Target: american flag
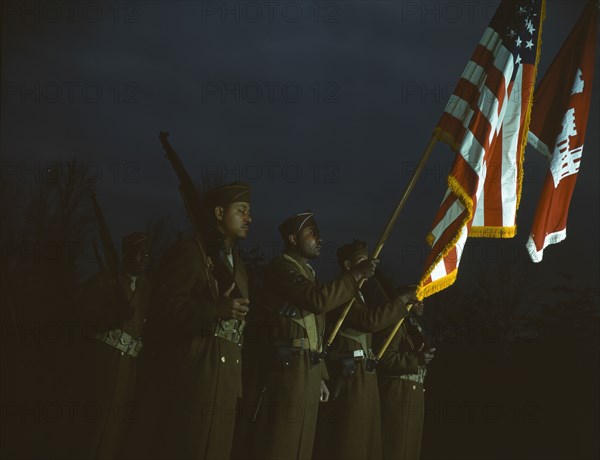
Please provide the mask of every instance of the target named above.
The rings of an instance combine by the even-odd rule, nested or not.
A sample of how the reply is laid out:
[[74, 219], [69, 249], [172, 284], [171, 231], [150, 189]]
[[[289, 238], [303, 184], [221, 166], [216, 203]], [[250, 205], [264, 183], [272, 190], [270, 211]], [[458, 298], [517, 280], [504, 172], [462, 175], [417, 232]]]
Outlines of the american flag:
[[454, 281], [467, 236], [511, 238], [516, 232], [516, 214], [521, 194], [523, 153], [526, 141], [541, 38], [541, 27], [545, 13], [545, 0], [503, 0], [477, 46], [460, 79], [434, 132], [436, 138], [449, 144], [457, 155], [448, 179], [448, 188], [427, 239], [432, 249], [426, 263], [425, 273], [420, 282], [419, 295], [426, 297], [451, 285]]

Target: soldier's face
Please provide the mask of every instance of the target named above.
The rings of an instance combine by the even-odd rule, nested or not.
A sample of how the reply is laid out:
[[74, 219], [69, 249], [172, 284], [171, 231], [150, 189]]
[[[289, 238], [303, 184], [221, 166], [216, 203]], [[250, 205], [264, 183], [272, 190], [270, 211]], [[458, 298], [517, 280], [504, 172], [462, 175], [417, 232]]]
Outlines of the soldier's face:
[[417, 316], [423, 316], [424, 312], [424, 304], [422, 301], [413, 305], [412, 309], [411, 309], [413, 313]]
[[252, 220], [250, 213], [250, 203], [246, 202], [233, 202], [225, 208], [217, 208], [217, 220], [219, 221], [219, 225], [226, 237], [236, 240], [246, 238], [248, 234], [250, 224]]
[[302, 229], [298, 234], [297, 244], [301, 256], [310, 259], [317, 258], [320, 254], [322, 244], [322, 240], [320, 237], [319, 229], [315, 226], [309, 226]]
[[350, 260], [348, 260], [343, 264], [346, 268], [346, 270], [351, 270], [355, 267], [360, 263], [368, 259], [369, 257], [364, 254], [360, 254], [355, 256]]
[[146, 271], [148, 267], [149, 261], [148, 245], [144, 243], [136, 246], [135, 250], [130, 251], [123, 256], [124, 267], [125, 271], [133, 275], [137, 275]]

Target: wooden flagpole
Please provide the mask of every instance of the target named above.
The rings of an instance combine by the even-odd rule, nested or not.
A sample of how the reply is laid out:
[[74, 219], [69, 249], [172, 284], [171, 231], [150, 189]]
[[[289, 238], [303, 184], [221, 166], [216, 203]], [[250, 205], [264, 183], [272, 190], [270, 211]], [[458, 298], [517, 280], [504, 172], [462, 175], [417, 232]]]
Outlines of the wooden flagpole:
[[[433, 135], [428, 145], [423, 154], [419, 163], [407, 185], [379, 240], [373, 251], [371, 258], [377, 258], [381, 251], [408, 198], [423, 170], [437, 140], [437, 136]], [[354, 297], [344, 308], [342, 314], [338, 320], [328, 339], [324, 351], [325, 355], [329, 350], [342, 324], [350, 310], [354, 301]], [[394, 330], [394, 335], [402, 324], [402, 319], [396, 326]], [[389, 345], [393, 336], [392, 334], [385, 343]], [[359, 289], [364, 284], [365, 279], [362, 279], [359, 284]], [[410, 310], [411, 304], [406, 307]]]

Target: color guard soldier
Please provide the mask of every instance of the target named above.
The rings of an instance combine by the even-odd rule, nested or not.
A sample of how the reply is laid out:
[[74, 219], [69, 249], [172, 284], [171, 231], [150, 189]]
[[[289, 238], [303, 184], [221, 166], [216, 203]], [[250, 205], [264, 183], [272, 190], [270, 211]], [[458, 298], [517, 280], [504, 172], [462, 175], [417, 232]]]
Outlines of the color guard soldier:
[[[422, 434], [424, 418], [424, 380], [426, 373], [426, 366], [434, 356], [435, 348], [428, 348], [422, 329], [415, 317], [423, 315], [423, 302], [417, 302], [411, 310], [411, 314], [404, 322], [379, 363], [379, 381], [382, 415], [382, 443], [384, 459], [411, 460], [418, 460], [420, 456]], [[389, 334], [390, 330], [386, 329], [376, 336], [376, 341], [382, 343]]]
[[241, 395], [241, 346], [246, 314], [249, 310], [247, 274], [239, 254], [234, 247], [236, 242], [246, 237], [252, 220], [250, 214], [250, 185], [236, 182], [212, 189], [204, 195], [206, 206], [212, 214], [214, 228], [209, 230], [202, 241], [196, 236], [189, 239], [181, 239], [168, 249], [160, 263], [158, 277], [160, 283], [148, 322], [152, 332], [152, 346], [155, 357], [154, 367], [158, 388], [146, 401], [155, 407], [153, 416], [163, 423], [147, 436], [164, 437], [157, 450], [147, 455], [163, 458], [202, 459], [229, 459], [232, 444], [238, 399]]
[[89, 455], [91, 459], [123, 458], [131, 423], [136, 413], [135, 393], [138, 370], [138, 356], [143, 347], [142, 338], [143, 328], [151, 295], [149, 282], [144, 275], [148, 262], [148, 237], [145, 233], [135, 232], [124, 237], [122, 243], [122, 268], [118, 274], [116, 286], [111, 285], [110, 275], [100, 272], [89, 279], [83, 286], [85, 321], [93, 323], [97, 331], [93, 347], [95, 355], [93, 375], [94, 399], [99, 420], [94, 428], [93, 441]]
[[[331, 380], [332, 397], [330, 402], [320, 409], [317, 429], [317, 436], [314, 458], [331, 459], [381, 459], [381, 449], [380, 402], [375, 369], [375, 357], [372, 346], [372, 333], [393, 325], [408, 315], [407, 304], [417, 302], [414, 288], [401, 295], [393, 295], [391, 299], [387, 299], [382, 295], [368, 295], [376, 288], [370, 279], [361, 289], [344, 321], [328, 356], [327, 363]], [[337, 257], [342, 271], [346, 273], [369, 258], [366, 242], [355, 240], [337, 250]], [[328, 315], [328, 325], [336, 324], [339, 315], [339, 309]]]
[[307, 211], [290, 217], [283, 222], [279, 228], [286, 247], [283, 254], [272, 261], [265, 271], [264, 280], [264, 298], [261, 303], [271, 315], [266, 325], [269, 330], [263, 331], [270, 343], [275, 365], [265, 373], [255, 415], [254, 435], [249, 438], [252, 442], [251, 458], [270, 459], [306, 459], [312, 456], [319, 401], [326, 401], [330, 395], [324, 381], [327, 377], [325, 365], [320, 360], [323, 338], [325, 313], [347, 302], [358, 294], [358, 284], [361, 279], [371, 277], [378, 261], [369, 259], [362, 262], [331, 283], [323, 284], [317, 281], [314, 271], [308, 261], [319, 256], [322, 242], [317, 224], [312, 212]]

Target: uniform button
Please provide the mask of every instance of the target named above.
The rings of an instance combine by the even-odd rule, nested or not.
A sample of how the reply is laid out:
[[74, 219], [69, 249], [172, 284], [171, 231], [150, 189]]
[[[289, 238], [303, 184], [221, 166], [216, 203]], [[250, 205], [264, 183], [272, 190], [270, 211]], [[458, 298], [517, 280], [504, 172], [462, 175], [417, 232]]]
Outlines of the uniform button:
[[236, 359], [236, 363], [239, 364], [239, 359]]
[[121, 356], [124, 356], [124, 352], [121, 352]]
[[226, 359], [223, 355], [221, 358], [221, 362], [224, 363], [226, 362]]
[[412, 388], [414, 390], [416, 390], [416, 385], [413, 385]]

